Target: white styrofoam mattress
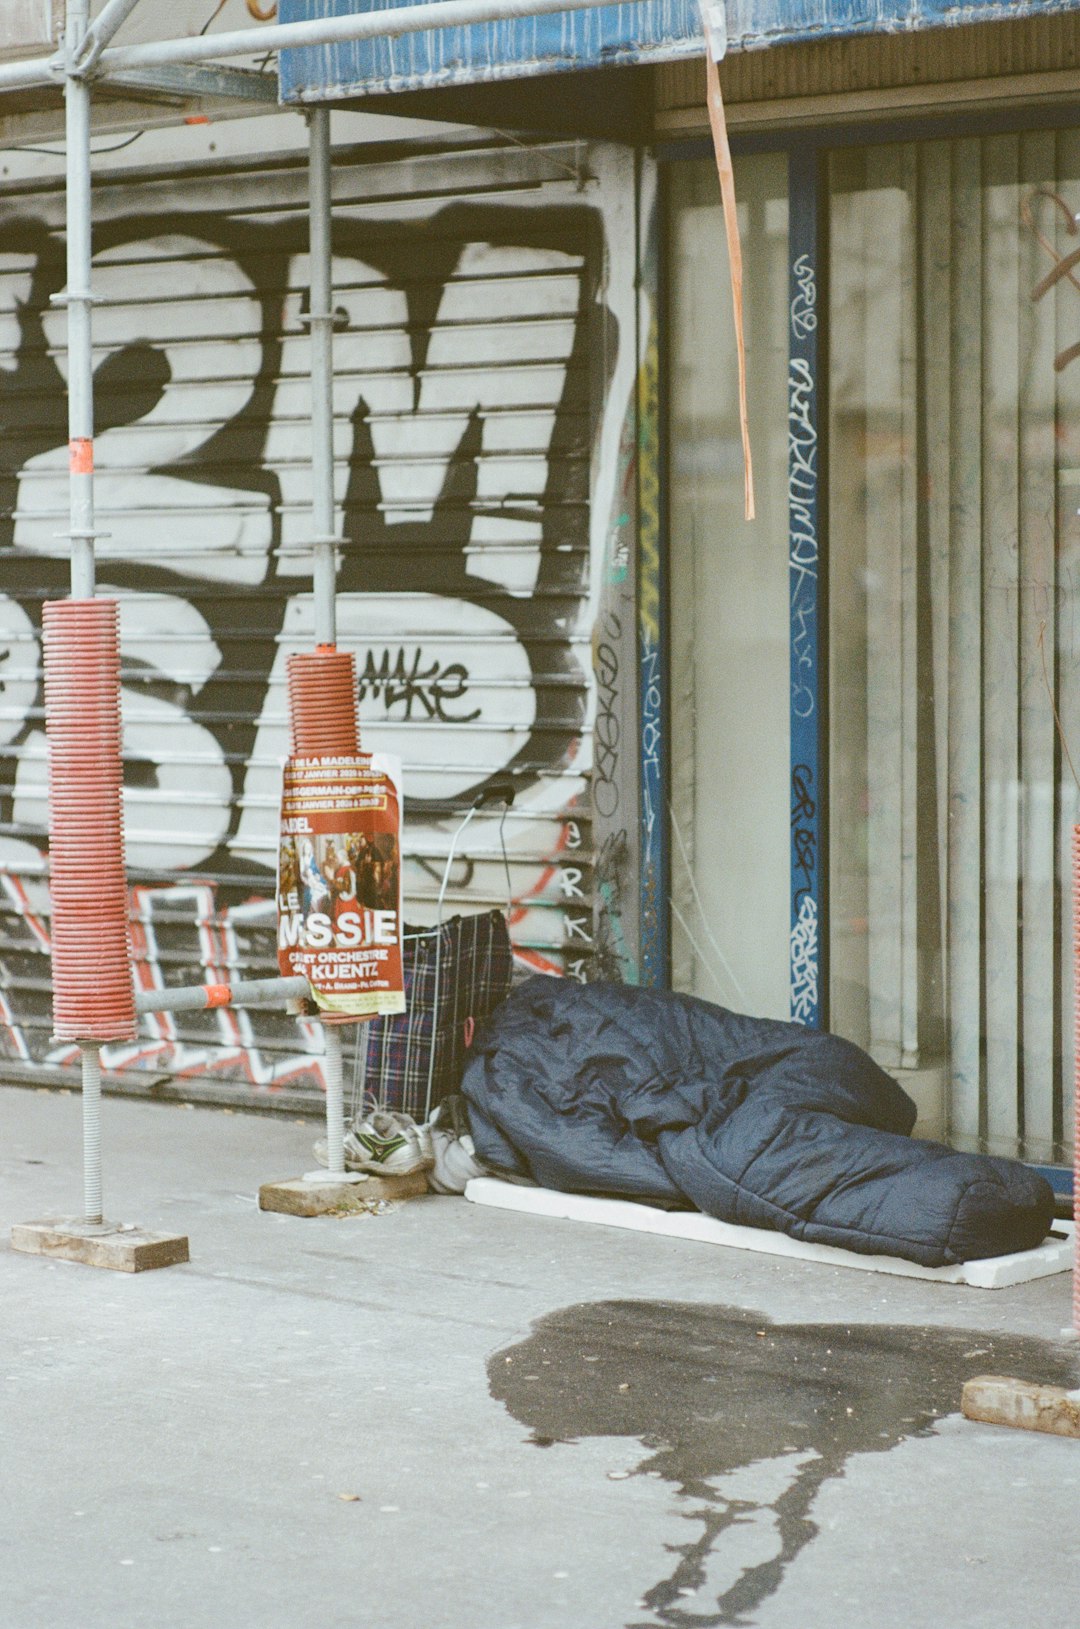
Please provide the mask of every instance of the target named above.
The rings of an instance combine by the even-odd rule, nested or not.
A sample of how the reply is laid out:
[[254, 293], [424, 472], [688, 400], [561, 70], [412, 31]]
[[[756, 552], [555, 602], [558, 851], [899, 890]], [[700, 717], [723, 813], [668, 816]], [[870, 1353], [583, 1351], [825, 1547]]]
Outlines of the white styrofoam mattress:
[[632, 1201], [592, 1197], [515, 1184], [487, 1177], [472, 1180], [465, 1189], [465, 1199], [477, 1204], [526, 1213], [626, 1229], [854, 1269], [989, 1289], [1001, 1288], [1069, 1270], [1074, 1259], [1073, 1222], [1055, 1222], [1052, 1234], [1033, 1250], [941, 1268], [927, 1268], [894, 1256], [862, 1254], [836, 1247], [803, 1242], [778, 1232], [726, 1223], [698, 1212], [666, 1211]]

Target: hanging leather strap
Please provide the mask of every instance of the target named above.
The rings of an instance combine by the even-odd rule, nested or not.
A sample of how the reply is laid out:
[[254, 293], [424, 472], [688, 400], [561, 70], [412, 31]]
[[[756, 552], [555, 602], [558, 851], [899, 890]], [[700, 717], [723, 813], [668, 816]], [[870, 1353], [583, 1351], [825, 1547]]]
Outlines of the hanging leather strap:
[[721, 194], [729, 264], [738, 364], [739, 409], [744, 468], [745, 519], [755, 519], [755, 498], [748, 416], [743, 308], [743, 276], [741, 247], [736, 208], [734, 175], [717, 63], [726, 51], [726, 34], [724, 14], [718, 0], [700, 0], [706, 45], [706, 99]]

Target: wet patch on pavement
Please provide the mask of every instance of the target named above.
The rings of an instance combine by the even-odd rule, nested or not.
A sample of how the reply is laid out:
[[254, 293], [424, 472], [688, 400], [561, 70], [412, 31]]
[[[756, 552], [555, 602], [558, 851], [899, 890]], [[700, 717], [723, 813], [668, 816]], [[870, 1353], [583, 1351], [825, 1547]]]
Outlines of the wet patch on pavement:
[[649, 1613], [626, 1629], [699, 1629], [751, 1623], [754, 1610], [779, 1587], [788, 1566], [818, 1532], [811, 1513], [819, 1487], [842, 1474], [851, 1455], [886, 1451], [913, 1437], [928, 1436], [939, 1418], [959, 1411], [963, 1382], [977, 1374], [1002, 1373], [1067, 1387], [1080, 1383], [1077, 1349], [1029, 1338], [942, 1328], [856, 1324], [773, 1324], [761, 1315], [735, 1308], [664, 1302], [612, 1301], [574, 1305], [540, 1319], [527, 1339], [496, 1353], [487, 1364], [491, 1393], [542, 1447], [588, 1437], [638, 1438], [649, 1453], [631, 1474], [659, 1476], [673, 1485], [698, 1531], [688, 1543], [667, 1548], [678, 1558], [672, 1571], [648, 1590], [640, 1604]]

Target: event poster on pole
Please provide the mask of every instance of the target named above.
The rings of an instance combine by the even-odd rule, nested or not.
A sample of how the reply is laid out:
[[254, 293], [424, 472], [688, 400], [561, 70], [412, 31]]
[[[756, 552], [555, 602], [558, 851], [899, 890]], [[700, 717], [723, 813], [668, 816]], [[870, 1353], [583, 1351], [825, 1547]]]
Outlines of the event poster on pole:
[[278, 962], [283, 976], [306, 976], [321, 1014], [342, 1019], [360, 1019], [405, 1011], [401, 937], [401, 853], [402, 807], [400, 760], [384, 753], [308, 758], [290, 757], [285, 762], [278, 856]]

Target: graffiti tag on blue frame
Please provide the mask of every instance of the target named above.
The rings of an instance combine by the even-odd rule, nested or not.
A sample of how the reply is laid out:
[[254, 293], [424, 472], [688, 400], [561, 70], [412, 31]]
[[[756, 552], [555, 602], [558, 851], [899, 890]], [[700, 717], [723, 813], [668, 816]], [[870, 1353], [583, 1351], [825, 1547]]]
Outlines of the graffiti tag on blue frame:
[[821, 677], [819, 659], [819, 607], [821, 550], [819, 504], [820, 454], [818, 419], [818, 348], [816, 191], [813, 156], [792, 155], [791, 172], [788, 416], [789, 635], [790, 641], [790, 854], [791, 900], [789, 958], [791, 1018], [814, 1029], [823, 1022], [821, 966], [822, 879], [821, 826]]

